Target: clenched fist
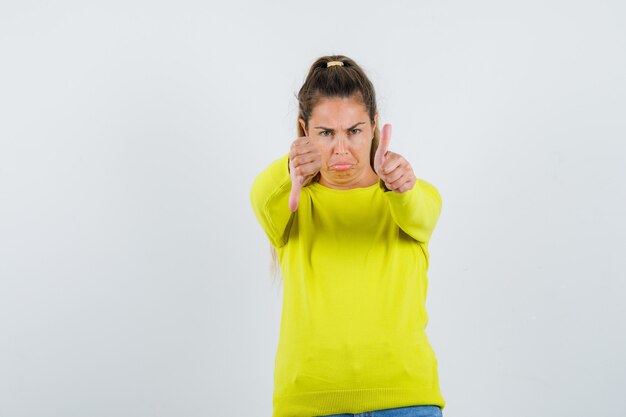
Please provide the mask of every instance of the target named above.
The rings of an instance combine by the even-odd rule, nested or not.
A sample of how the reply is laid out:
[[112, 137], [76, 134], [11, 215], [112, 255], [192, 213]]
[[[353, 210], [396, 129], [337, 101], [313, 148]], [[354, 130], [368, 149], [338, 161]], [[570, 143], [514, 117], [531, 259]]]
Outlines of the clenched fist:
[[309, 137], [300, 137], [292, 142], [289, 154], [289, 168], [292, 185], [289, 201], [289, 208], [293, 213], [297, 210], [299, 202], [300, 190], [309, 183], [321, 169], [321, 153], [315, 144], [313, 139]]
[[413, 188], [416, 181], [416, 177], [409, 162], [399, 154], [387, 150], [390, 142], [391, 132], [391, 125], [386, 123], [383, 127], [379, 145], [374, 158], [374, 168], [376, 173], [384, 182], [387, 189], [395, 192], [402, 193]]

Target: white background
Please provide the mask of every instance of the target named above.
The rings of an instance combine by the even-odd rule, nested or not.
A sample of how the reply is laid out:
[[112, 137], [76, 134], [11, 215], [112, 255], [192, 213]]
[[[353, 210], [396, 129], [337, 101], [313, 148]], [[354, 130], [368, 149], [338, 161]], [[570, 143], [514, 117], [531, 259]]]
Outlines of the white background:
[[282, 288], [270, 278], [268, 242], [254, 218], [248, 198], [253, 178], [269, 163], [285, 153], [296, 134], [297, 104], [294, 97], [313, 61], [321, 55], [344, 54], [361, 64], [377, 89], [381, 122], [394, 124], [390, 149], [410, 159], [417, 176], [434, 184], [443, 196], [443, 210], [430, 245], [427, 333], [438, 356], [445, 417], [623, 415], [626, 380], [624, 279], [626, 94], [626, 7], [621, 1], [350, 1], [294, 2], [129, 1], [105, 2], [3, 2], [0, 8], [0, 417], [270, 416], [274, 357], [278, 337]]

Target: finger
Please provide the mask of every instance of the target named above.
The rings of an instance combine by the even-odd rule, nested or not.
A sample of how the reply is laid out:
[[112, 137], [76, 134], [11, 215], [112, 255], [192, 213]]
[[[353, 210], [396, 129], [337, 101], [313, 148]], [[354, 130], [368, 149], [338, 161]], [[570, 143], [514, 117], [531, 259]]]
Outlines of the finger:
[[[291, 158], [294, 167], [298, 168], [300, 166], [308, 164], [320, 159], [317, 152], [309, 152], [307, 153], [298, 155]], [[303, 174], [300, 172], [298, 172], [298, 174]]]
[[302, 187], [302, 182], [300, 181], [300, 177], [297, 172], [297, 168], [296, 168], [292, 159], [290, 159], [289, 164], [290, 171], [291, 187], [288, 204], [289, 208], [291, 212], [296, 212], [299, 202], [300, 191]]
[[416, 180], [414, 179], [412, 179], [398, 187], [396, 191], [397, 192], [402, 193], [412, 189], [414, 186], [416, 182]]
[[402, 177], [402, 176], [406, 175], [406, 169], [401, 166], [400, 166], [396, 168], [396, 169], [389, 173], [384, 175], [383, 177], [385, 181], [391, 184], [392, 184]]
[[321, 162], [318, 160], [313, 160], [313, 161], [306, 163], [298, 165], [295, 169], [295, 174], [302, 177], [306, 180], [309, 177], [314, 176], [320, 170], [321, 166]]
[[290, 192], [289, 201], [289, 208], [291, 212], [295, 212], [297, 210], [299, 203], [300, 191], [302, 187], [299, 177], [296, 177], [296, 181], [292, 181], [292, 187]]
[[399, 167], [403, 165], [404, 158], [399, 155], [392, 152], [389, 152], [383, 163], [379, 168], [380, 172], [384, 177], [390, 174]]
[[401, 176], [394, 181], [389, 181], [390, 184], [393, 190], [397, 190], [402, 186], [407, 183], [411, 181], [411, 179], [409, 175], [406, 174], [408, 173], [403, 173], [402, 176]]
[[289, 198], [289, 207], [290, 211], [294, 212], [298, 209], [301, 190], [306, 182], [314, 176], [321, 169], [321, 164], [318, 160], [313, 162], [301, 165], [297, 167], [291, 166], [291, 173], [292, 185]]
[[315, 150], [316, 146], [310, 138], [306, 137], [302, 137], [297, 139], [292, 143], [290, 151], [290, 157], [293, 157], [301, 155], [306, 154]]
[[396, 189], [395, 191], [399, 193], [403, 193], [411, 189], [412, 187], [410, 182], [408, 182], [404, 184]]
[[396, 181], [402, 176], [412, 177], [413, 173], [412, 169], [409, 163], [404, 158], [397, 154], [393, 154], [392, 158], [388, 158], [385, 162], [383, 169], [383, 176], [384, 180], [392, 184]]
[[385, 124], [383, 127], [378, 147], [375, 156], [375, 160], [378, 161], [378, 165], [381, 166], [384, 159], [385, 154], [387, 153], [391, 137], [391, 124]]
[[398, 190], [403, 189], [407, 185], [410, 190], [416, 182], [416, 178], [412, 172], [405, 172], [402, 177], [390, 183], [394, 190], [398, 191]]
[[294, 158], [300, 156], [309, 154], [313, 152], [315, 152], [316, 148], [314, 146], [310, 145], [300, 145], [298, 146], [294, 146], [290, 151], [290, 158]]

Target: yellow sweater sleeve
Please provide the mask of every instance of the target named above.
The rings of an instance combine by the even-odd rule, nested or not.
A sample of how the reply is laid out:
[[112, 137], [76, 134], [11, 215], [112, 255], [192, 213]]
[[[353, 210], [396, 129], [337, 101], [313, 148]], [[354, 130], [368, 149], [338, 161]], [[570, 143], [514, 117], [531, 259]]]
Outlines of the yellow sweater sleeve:
[[250, 191], [250, 197], [253, 210], [257, 219], [273, 246], [277, 248], [286, 244], [288, 237], [290, 228], [295, 214], [290, 211], [288, 206], [291, 187], [291, 181], [288, 166], [288, 154], [286, 154], [274, 161], [263, 171], [256, 177]]
[[389, 203], [392, 216], [397, 225], [406, 233], [418, 241], [424, 243], [428, 243], [433, 232], [441, 212], [442, 206], [442, 201], [441, 196], [435, 186], [422, 179], [418, 178], [412, 189], [402, 193], [387, 190], [382, 180], [379, 181], [380, 186], [385, 190], [385, 195]]

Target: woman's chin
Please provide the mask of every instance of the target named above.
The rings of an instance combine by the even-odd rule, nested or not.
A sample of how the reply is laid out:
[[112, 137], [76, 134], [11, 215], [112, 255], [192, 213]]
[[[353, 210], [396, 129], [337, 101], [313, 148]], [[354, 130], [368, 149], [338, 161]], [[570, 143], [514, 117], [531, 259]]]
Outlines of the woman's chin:
[[346, 170], [329, 170], [326, 174], [322, 174], [322, 177], [331, 182], [348, 182], [355, 178], [355, 173], [353, 169]]

